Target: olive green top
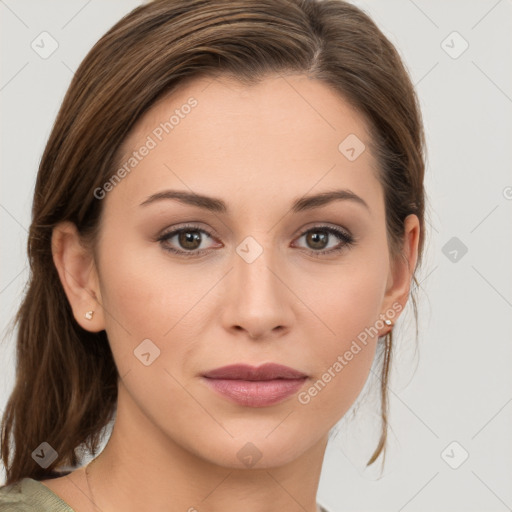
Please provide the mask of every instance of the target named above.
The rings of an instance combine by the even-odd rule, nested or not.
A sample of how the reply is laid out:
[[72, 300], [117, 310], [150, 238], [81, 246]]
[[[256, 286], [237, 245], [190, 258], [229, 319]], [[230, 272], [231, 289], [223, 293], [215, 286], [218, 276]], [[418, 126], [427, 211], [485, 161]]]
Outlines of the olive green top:
[[[0, 487], [0, 512], [75, 512], [72, 508], [51, 490], [39, 481], [26, 477], [8, 486], [4, 486]], [[328, 511], [319, 505], [321, 512], [328, 512]]]
[[31, 478], [24, 478], [8, 486], [4, 486], [0, 487], [0, 512], [75, 512], [72, 508], [58, 496], [42, 483]]

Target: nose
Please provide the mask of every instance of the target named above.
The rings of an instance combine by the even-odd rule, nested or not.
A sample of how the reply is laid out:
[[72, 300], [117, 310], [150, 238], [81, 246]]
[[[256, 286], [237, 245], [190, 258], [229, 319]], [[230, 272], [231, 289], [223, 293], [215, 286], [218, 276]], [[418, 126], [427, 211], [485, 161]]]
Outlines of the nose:
[[278, 264], [275, 259], [271, 257], [271, 251], [264, 250], [254, 261], [246, 260], [235, 253], [233, 263], [234, 267], [227, 277], [225, 285], [225, 306], [222, 311], [222, 321], [225, 329], [229, 330], [236, 334], [242, 332], [252, 339], [266, 339], [278, 337], [289, 331], [293, 318], [293, 312], [290, 301], [293, 296], [286, 283], [286, 273], [283, 269], [283, 265]]

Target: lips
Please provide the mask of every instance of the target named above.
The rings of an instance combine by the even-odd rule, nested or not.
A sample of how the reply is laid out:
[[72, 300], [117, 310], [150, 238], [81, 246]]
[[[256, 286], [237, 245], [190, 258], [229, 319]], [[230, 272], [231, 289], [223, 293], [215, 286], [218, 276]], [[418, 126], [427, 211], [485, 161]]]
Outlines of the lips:
[[226, 366], [212, 370], [202, 375], [207, 378], [231, 380], [262, 381], [264, 380], [287, 379], [300, 379], [308, 376], [299, 371], [289, 367], [273, 363], [268, 363], [258, 367], [254, 367], [246, 364], [238, 364]]
[[273, 363], [268, 363], [258, 367], [242, 364], [225, 366], [208, 372], [203, 375], [203, 381], [211, 389], [230, 401], [242, 406], [253, 407], [265, 407], [279, 403], [297, 392], [304, 384], [308, 377], [306, 374], [289, 367]]

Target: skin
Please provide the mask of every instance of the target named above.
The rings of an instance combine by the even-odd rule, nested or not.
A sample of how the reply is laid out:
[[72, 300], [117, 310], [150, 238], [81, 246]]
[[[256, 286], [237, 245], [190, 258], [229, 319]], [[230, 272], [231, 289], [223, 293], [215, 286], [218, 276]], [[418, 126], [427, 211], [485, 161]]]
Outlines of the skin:
[[[106, 194], [97, 254], [80, 245], [75, 226], [65, 221], [53, 231], [53, 258], [77, 322], [85, 329], [95, 332], [106, 329], [120, 376], [117, 419], [108, 444], [90, 468], [90, 481], [97, 509], [92, 506], [82, 466], [67, 476], [42, 482], [78, 511], [156, 510], [167, 511], [316, 511], [316, 495], [328, 434], [357, 398], [368, 376], [379, 338], [391, 329], [385, 325], [308, 404], [301, 404], [296, 394], [271, 407], [252, 408], [232, 403], [203, 384], [201, 373], [238, 361], [254, 365], [277, 361], [309, 375], [300, 392], [309, 389], [362, 332], [395, 306], [405, 308], [417, 255], [420, 222], [411, 214], [404, 224], [404, 260], [391, 260], [386, 235], [383, 191], [376, 177], [376, 163], [368, 148], [350, 162], [337, 147], [351, 133], [368, 146], [369, 136], [363, 118], [325, 84], [302, 75], [270, 76], [256, 86], [248, 87], [227, 79], [197, 79], [155, 105], [139, 121], [122, 146], [126, 156], [141, 147], [155, 128], [193, 95], [199, 104], [118, 184]], [[140, 206], [150, 195], [168, 189], [191, 191], [225, 200], [229, 213], [215, 213], [169, 199]], [[155, 241], [159, 235], [192, 222], [212, 235], [200, 233], [203, 256], [188, 258], [167, 252], [165, 246], [187, 251], [176, 236], [164, 242]], [[339, 200], [309, 211], [291, 213], [291, 203], [298, 198], [336, 189], [348, 189], [365, 200], [369, 209], [355, 201]], [[322, 248], [304, 231], [326, 225], [346, 230], [357, 240], [337, 253], [315, 256], [316, 251], [344, 246], [332, 233]], [[149, 366], [143, 365], [133, 352], [148, 337], [161, 352]], [[235, 249], [250, 235], [264, 252], [249, 264]], [[250, 468], [236, 454], [250, 441], [263, 456]], [[93, 320], [83, 318], [93, 308]]]

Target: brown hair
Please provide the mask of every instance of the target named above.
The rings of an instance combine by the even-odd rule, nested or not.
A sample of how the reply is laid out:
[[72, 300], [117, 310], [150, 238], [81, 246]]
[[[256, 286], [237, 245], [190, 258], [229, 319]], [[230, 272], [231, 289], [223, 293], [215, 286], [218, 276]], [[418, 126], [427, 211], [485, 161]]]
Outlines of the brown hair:
[[[92, 48], [76, 72], [62, 104], [41, 161], [36, 182], [28, 242], [30, 275], [26, 293], [13, 323], [17, 326], [16, 381], [2, 418], [1, 448], [8, 484], [27, 476], [41, 480], [54, 474], [54, 468], [79, 465], [78, 446], [96, 454], [104, 430], [116, 411], [118, 375], [105, 330], [94, 334], [81, 328], [74, 318], [52, 258], [51, 241], [53, 227], [65, 220], [75, 223], [80, 233], [94, 246], [103, 204], [92, 192], [111, 177], [118, 161], [119, 149], [136, 121], [163, 95], [170, 93], [187, 79], [202, 76], [231, 76], [246, 84], [256, 83], [270, 73], [303, 73], [332, 87], [365, 118], [371, 130], [371, 149], [379, 164], [378, 176], [385, 195], [386, 226], [391, 256], [399, 258], [404, 231], [404, 220], [408, 214], [416, 214], [421, 224], [417, 268], [420, 264], [424, 240], [424, 135], [418, 100], [406, 70], [396, 49], [363, 10], [341, 0], [157, 0], [134, 9], [116, 24]], [[388, 333], [381, 353], [383, 362], [381, 378], [382, 430], [380, 441], [367, 465], [372, 464], [386, 446], [388, 401], [387, 386], [393, 336]], [[30, 455], [45, 440], [59, 455], [47, 469], [41, 468]], [[417, 322], [417, 307], [412, 286], [411, 293]]]

